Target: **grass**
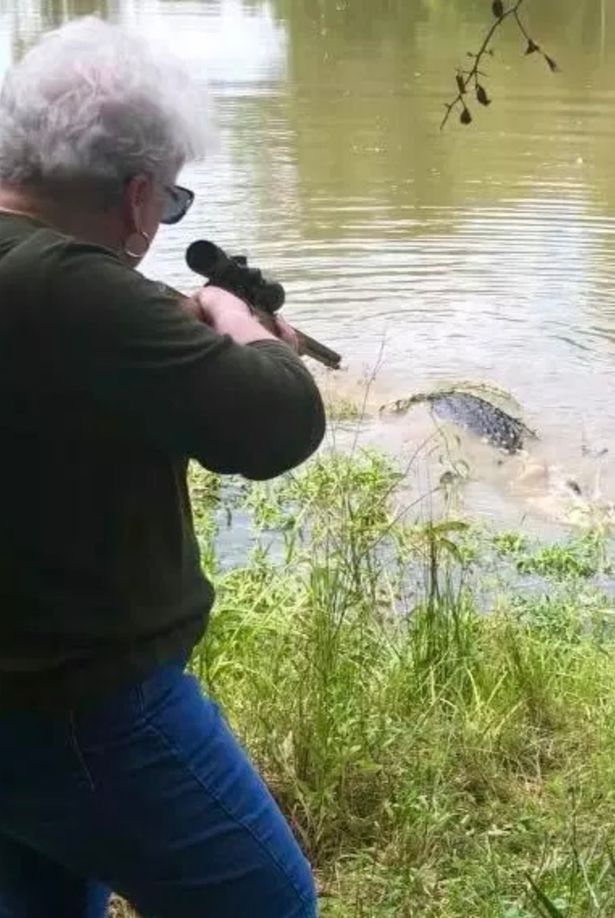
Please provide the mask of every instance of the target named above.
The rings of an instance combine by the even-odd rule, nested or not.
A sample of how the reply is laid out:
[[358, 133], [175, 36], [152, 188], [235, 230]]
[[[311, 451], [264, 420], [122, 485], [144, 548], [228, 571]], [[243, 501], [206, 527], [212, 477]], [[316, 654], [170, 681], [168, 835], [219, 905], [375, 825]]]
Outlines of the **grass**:
[[225, 503], [215, 478], [195, 469], [192, 481], [197, 526], [208, 573], [215, 575], [218, 597], [208, 633], [191, 662], [207, 690], [219, 700], [285, 812], [317, 872], [323, 918], [431, 918], [528, 918], [532, 916], [613, 916], [615, 912], [615, 609], [600, 587], [609, 571], [608, 545], [592, 533], [558, 545], [535, 545], [516, 533], [494, 536], [453, 519], [418, 525], [396, 499], [400, 471], [376, 453], [323, 456], [276, 483], [247, 486], [237, 499], [252, 519], [255, 533], [243, 565], [227, 568], [216, 555], [216, 524]]

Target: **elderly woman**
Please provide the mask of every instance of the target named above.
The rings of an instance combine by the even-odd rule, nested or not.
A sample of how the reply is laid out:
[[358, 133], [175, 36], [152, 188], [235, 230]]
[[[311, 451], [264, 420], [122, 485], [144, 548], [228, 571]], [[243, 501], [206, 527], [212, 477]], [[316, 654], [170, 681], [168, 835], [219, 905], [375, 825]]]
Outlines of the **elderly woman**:
[[186, 486], [186, 467], [189, 457], [215, 471], [266, 480], [298, 464], [317, 448], [325, 430], [322, 404], [313, 380], [292, 348], [292, 336], [278, 328], [286, 343], [259, 325], [243, 302], [212, 286], [182, 300], [135, 270], [162, 223], [177, 223], [191, 204], [193, 194], [175, 184], [179, 169], [203, 149], [194, 93], [179, 67], [153, 53], [138, 36], [88, 18], [51, 33], [7, 74], [0, 98], [0, 595], [0, 916], [18, 918], [103, 918], [111, 889], [126, 897], [146, 918], [286, 918], [315, 915], [315, 894], [308, 866], [273, 800], [211, 703], [182, 669], [202, 634], [214, 591], [201, 572]]

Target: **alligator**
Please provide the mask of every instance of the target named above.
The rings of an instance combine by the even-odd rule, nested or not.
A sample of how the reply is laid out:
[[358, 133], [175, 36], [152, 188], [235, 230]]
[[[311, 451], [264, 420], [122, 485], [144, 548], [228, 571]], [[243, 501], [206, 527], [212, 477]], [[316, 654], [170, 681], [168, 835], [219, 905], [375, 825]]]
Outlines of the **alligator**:
[[414, 395], [408, 399], [398, 400], [392, 406], [395, 411], [405, 411], [414, 404], [421, 402], [427, 402], [434, 414], [443, 420], [450, 421], [479, 437], [507, 454], [516, 454], [524, 449], [527, 440], [537, 439], [536, 432], [527, 427], [522, 420], [509, 414], [485, 399], [467, 391], [448, 389]]
[[[531, 442], [539, 439], [537, 433], [526, 425], [521, 418], [510, 413], [471, 391], [469, 385], [460, 384], [457, 388], [450, 387], [417, 393], [381, 407], [381, 412], [387, 409], [397, 413], [404, 413], [418, 403], [427, 404], [434, 415], [441, 419], [452, 423], [478, 437], [501, 452], [512, 456], [524, 452]], [[492, 387], [481, 385], [476, 387], [501, 401], [516, 405], [512, 410], [521, 410], [507, 393]], [[563, 486], [577, 498], [585, 498], [584, 489], [573, 477], [565, 477], [562, 481]], [[607, 448], [593, 449], [584, 444], [582, 448], [583, 455], [599, 460], [609, 452]], [[441, 479], [442, 483], [454, 477], [454, 473], [446, 472]], [[595, 497], [591, 497], [589, 506], [596, 508]], [[543, 473], [548, 474], [548, 465], [542, 462]]]

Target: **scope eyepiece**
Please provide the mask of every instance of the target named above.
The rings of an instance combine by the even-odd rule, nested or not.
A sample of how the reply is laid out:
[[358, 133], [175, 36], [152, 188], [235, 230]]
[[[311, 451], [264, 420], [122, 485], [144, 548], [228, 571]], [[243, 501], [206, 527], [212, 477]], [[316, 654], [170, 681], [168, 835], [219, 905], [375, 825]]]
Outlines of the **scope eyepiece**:
[[285, 291], [281, 284], [266, 280], [258, 269], [249, 268], [246, 256], [229, 256], [220, 248], [210, 241], [198, 240], [190, 245], [186, 252], [186, 261], [191, 270], [207, 278], [209, 282], [239, 296], [253, 306], [270, 313], [276, 312], [285, 302]]

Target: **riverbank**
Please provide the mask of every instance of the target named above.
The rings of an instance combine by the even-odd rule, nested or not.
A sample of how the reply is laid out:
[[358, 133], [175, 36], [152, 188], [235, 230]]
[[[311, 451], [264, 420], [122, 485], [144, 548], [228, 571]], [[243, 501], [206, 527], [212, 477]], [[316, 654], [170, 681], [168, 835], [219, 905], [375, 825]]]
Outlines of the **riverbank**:
[[[220, 703], [283, 807], [317, 872], [324, 918], [384, 918], [402, 916], [506, 918], [615, 915], [615, 604], [611, 598], [610, 548], [599, 533], [588, 533], [558, 545], [532, 544], [517, 533], [497, 535], [455, 519], [416, 524], [412, 494], [397, 500], [400, 471], [378, 454], [357, 452], [353, 455], [323, 455], [278, 482], [237, 487], [230, 505], [214, 476], [195, 470], [192, 479], [193, 504], [205, 565], [217, 582], [218, 601], [205, 642], [194, 655], [193, 669]], [[243, 566], [219, 564], [216, 529], [247, 511], [254, 526]]]

